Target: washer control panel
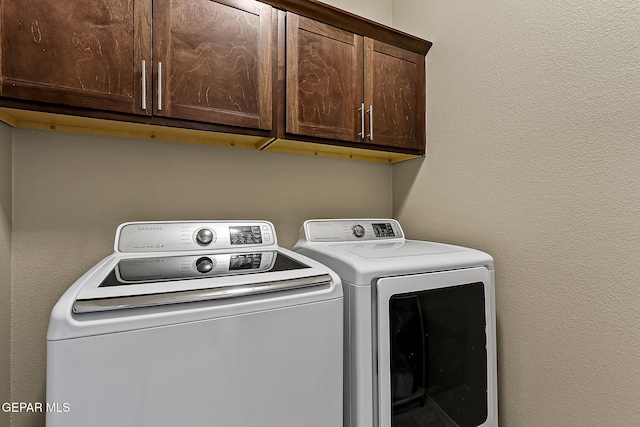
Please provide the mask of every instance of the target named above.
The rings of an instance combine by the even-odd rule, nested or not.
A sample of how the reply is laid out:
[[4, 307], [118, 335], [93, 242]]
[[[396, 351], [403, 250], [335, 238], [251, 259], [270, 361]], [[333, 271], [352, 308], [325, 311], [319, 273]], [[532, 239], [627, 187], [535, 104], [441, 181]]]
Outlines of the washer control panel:
[[[125, 253], [179, 251], [214, 250], [244, 247], [267, 246], [272, 246], [276, 244], [275, 230], [272, 224], [266, 221], [188, 221], [184, 222], [135, 222], [122, 224], [117, 230], [115, 246], [116, 251]], [[202, 268], [207, 269], [203, 264]]]
[[304, 223], [303, 228], [306, 240], [313, 242], [349, 242], [365, 240], [375, 240], [404, 239], [404, 234], [400, 225], [396, 220], [390, 219], [341, 219], [337, 220], [309, 220]]

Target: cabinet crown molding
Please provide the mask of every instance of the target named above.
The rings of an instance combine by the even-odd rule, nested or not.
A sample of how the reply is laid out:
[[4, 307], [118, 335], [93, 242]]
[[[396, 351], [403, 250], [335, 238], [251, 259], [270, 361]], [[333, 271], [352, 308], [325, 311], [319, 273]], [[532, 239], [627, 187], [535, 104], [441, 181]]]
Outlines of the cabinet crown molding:
[[426, 55], [433, 43], [420, 38], [365, 18], [326, 4], [312, 0], [262, 0], [260, 1], [279, 9], [291, 12], [364, 36], [372, 38], [422, 55]]

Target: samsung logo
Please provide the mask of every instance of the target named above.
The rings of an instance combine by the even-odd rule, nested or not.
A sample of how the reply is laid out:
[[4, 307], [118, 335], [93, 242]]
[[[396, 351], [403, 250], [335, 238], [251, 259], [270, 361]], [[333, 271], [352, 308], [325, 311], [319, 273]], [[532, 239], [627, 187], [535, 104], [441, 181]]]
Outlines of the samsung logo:
[[157, 226], [159, 227], [155, 227], [151, 226], [152, 227], [138, 227], [137, 231], [162, 231], [163, 229], [163, 227]]

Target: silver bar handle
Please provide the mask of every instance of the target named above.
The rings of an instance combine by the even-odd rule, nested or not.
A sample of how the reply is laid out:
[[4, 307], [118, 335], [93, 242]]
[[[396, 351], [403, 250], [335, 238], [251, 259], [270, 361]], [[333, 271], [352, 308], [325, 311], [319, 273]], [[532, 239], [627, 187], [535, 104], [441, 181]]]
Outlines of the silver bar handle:
[[157, 93], [158, 107], [158, 111], [162, 111], [162, 62], [158, 61], [158, 75], [157, 80], [158, 84]]
[[132, 308], [150, 307], [162, 305], [190, 302], [217, 300], [235, 297], [255, 295], [286, 290], [291, 290], [330, 284], [332, 279], [327, 273], [313, 276], [252, 283], [241, 285], [219, 287], [215, 288], [142, 295], [76, 300], [73, 306], [73, 313], [85, 313], [107, 311]]
[[367, 111], [369, 115], [369, 128], [370, 132], [367, 136], [371, 142], [372, 140], [373, 142], [373, 108], [371, 104], [370, 107], [368, 111]]
[[357, 110], [361, 112], [361, 131], [362, 132], [358, 133], [358, 137], [363, 138], [365, 138], [365, 104], [363, 103], [362, 102], [361, 106], [362, 107]]
[[146, 83], [146, 61], [142, 59], [142, 71], [141, 75], [142, 81], [142, 104], [141, 106], [143, 110], [147, 110], [146, 101], [147, 96]]

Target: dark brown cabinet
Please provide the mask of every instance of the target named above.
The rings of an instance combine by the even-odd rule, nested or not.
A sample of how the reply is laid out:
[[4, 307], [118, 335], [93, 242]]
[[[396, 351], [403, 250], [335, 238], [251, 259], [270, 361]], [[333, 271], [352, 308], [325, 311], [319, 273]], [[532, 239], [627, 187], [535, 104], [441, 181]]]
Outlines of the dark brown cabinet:
[[425, 56], [378, 41], [365, 38], [365, 53], [364, 96], [368, 123], [367, 141], [376, 145], [396, 147], [410, 149], [424, 150], [425, 140], [426, 87], [425, 82]]
[[385, 146], [411, 150], [423, 150], [425, 138], [425, 82], [424, 55], [419, 54], [359, 35], [294, 14], [290, 12], [287, 16], [287, 101], [287, 133], [377, 146]]
[[312, 0], [0, 0], [0, 120], [17, 126], [162, 139], [378, 161], [398, 161], [425, 154], [425, 57], [431, 43]]
[[293, 14], [287, 14], [287, 46], [286, 50], [287, 64], [286, 70], [287, 82], [286, 96], [287, 132], [293, 134], [315, 136], [346, 141], [359, 142], [361, 138], [361, 115], [356, 106], [363, 95], [363, 50], [362, 37], [325, 24]]
[[2, 1], [1, 82], [2, 95], [7, 97], [131, 113], [145, 114], [140, 96], [143, 84], [141, 80], [143, 55], [150, 51], [151, 0], [102, 0], [82, 1], [36, 0]]
[[272, 129], [272, 32], [271, 7], [251, 0], [137, 0], [47, 1], [23, 0], [2, 3], [2, 94], [9, 97], [111, 111], [160, 116], [257, 129]]
[[260, 2], [237, 0], [183, 0], [179, 1], [163, 0], [154, 0], [153, 16], [154, 68], [156, 96], [154, 100], [154, 115], [259, 129], [272, 129], [272, 55], [273, 49], [271, 7]]

